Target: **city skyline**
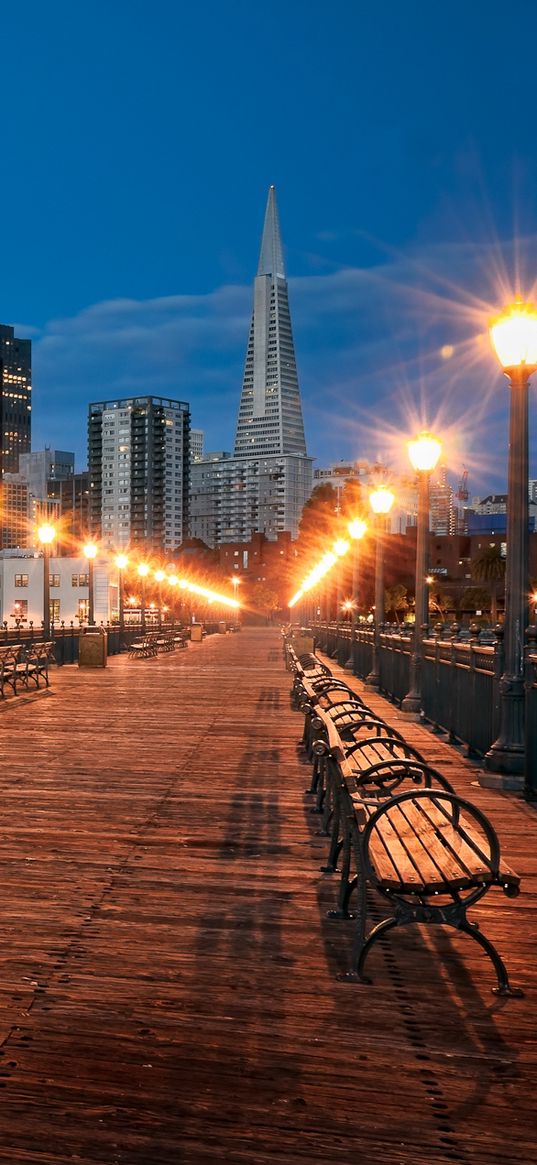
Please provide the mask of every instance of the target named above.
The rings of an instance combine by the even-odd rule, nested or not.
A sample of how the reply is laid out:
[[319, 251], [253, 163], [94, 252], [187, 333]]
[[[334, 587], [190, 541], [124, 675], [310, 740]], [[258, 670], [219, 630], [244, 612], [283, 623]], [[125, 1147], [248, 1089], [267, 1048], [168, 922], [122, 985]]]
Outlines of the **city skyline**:
[[[421, 2], [403, 12], [394, 2], [373, 13], [344, 2], [327, 18], [321, 3], [273, 4], [271, 17], [238, 4], [225, 13], [210, 0], [199, 13], [160, 0], [146, 21], [145, 6], [119, 2], [106, 15], [107, 38], [100, 36], [105, 7], [97, 3], [94, 21], [60, 0], [45, 12], [32, 0], [23, 11], [6, 14], [6, 37], [25, 48], [25, 85], [20, 86], [17, 53], [7, 55], [1, 81], [7, 110], [5, 146], [16, 181], [5, 185], [4, 281], [0, 297], [0, 319], [34, 342], [34, 446], [75, 447], [78, 466], [85, 463], [85, 411], [90, 400], [149, 392], [190, 401], [194, 425], [207, 432], [207, 448], [233, 448], [234, 405], [240, 388], [261, 217], [267, 186], [275, 182], [280, 199], [308, 451], [320, 465], [348, 457], [377, 456], [401, 464], [402, 436], [422, 420], [448, 430], [449, 466], [455, 478], [467, 464], [475, 492], [505, 489], [507, 395], [486, 338], [487, 319], [514, 291], [518, 270], [524, 292], [531, 293], [537, 271], [536, 161], [532, 152], [532, 30], [537, 31], [537, 12], [523, 0], [515, 0], [511, 22], [499, 21], [500, 3], [453, 4], [448, 22]], [[517, 86], [506, 88], [505, 60], [517, 51]], [[267, 85], [261, 62], [279, 61], [278, 81]], [[535, 421], [532, 408], [531, 475], [535, 476]], [[520, 45], [517, 14], [526, 29]]]

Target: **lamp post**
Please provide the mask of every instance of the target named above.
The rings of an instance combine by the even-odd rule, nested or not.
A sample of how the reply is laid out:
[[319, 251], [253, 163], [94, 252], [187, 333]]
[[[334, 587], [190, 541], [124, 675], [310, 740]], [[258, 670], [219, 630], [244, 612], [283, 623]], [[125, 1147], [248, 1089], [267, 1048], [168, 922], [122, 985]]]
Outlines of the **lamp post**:
[[380, 685], [380, 635], [382, 626], [384, 622], [384, 541], [387, 521], [387, 517], [393, 505], [395, 498], [391, 490], [385, 485], [381, 485], [370, 494], [369, 501], [375, 517], [375, 613], [372, 668], [365, 681], [369, 686], [378, 689]]
[[158, 584], [159, 603], [158, 608], [158, 625], [160, 630], [162, 623], [162, 584], [166, 576], [164, 570], [158, 568], [154, 573], [154, 577]]
[[361, 519], [357, 518], [350, 521], [348, 525], [348, 531], [352, 540], [352, 581], [351, 608], [350, 652], [345, 667], [353, 672], [354, 666], [354, 648], [355, 632], [357, 621], [360, 564], [359, 559], [359, 544], [367, 531], [367, 524]]
[[[238, 576], [233, 576], [229, 579], [233, 587], [233, 596], [236, 601], [237, 598], [237, 588], [241, 585], [241, 580]], [[237, 626], [240, 622], [240, 618], [241, 617], [237, 616]]]
[[84, 556], [87, 558], [88, 564], [88, 625], [93, 627], [95, 623], [94, 612], [94, 561], [97, 554], [97, 546], [92, 542], [88, 542], [83, 549]]
[[421, 708], [421, 643], [422, 627], [428, 621], [428, 592], [425, 579], [427, 565], [429, 521], [429, 478], [438, 461], [441, 451], [441, 442], [430, 433], [424, 430], [415, 440], [409, 442], [408, 447], [409, 457], [418, 479], [418, 507], [416, 557], [415, 602], [415, 618], [410, 666], [410, 684], [409, 691], [402, 701], [401, 710], [415, 716], [419, 715]]
[[509, 442], [507, 522], [506, 588], [504, 635], [504, 670], [500, 680], [500, 733], [485, 757], [486, 770], [522, 778], [525, 764], [524, 634], [529, 621], [529, 549], [528, 526], [529, 507], [528, 490], [528, 380], [537, 368], [537, 312], [533, 306], [518, 300], [490, 325], [492, 342], [511, 388]]
[[118, 598], [120, 634], [122, 634], [124, 630], [124, 600], [123, 577], [123, 573], [128, 565], [128, 559], [126, 555], [122, 554], [117, 554], [115, 561], [118, 571]]
[[56, 531], [54, 527], [47, 523], [45, 523], [38, 528], [38, 537], [42, 547], [43, 553], [43, 631], [45, 640], [50, 640], [51, 625], [50, 618], [50, 547], [56, 536]]
[[142, 633], [145, 633], [146, 625], [146, 579], [149, 573], [149, 566], [144, 563], [138, 564], [138, 574], [141, 580], [141, 627]]

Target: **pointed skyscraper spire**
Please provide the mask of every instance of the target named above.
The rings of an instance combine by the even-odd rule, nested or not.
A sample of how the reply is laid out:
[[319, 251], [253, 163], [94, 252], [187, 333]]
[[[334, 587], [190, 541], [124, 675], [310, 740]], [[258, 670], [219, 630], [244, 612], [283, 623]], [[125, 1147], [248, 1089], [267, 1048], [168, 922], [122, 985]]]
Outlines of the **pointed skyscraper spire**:
[[254, 283], [254, 304], [248, 344], [234, 450], [235, 457], [256, 457], [260, 455], [306, 454], [303, 420], [290, 316], [281, 237], [275, 190], [271, 185], [268, 196], [258, 270]]
[[264, 224], [260, 255], [257, 275], [267, 275], [285, 278], [285, 271], [275, 187], [272, 185], [269, 189]]

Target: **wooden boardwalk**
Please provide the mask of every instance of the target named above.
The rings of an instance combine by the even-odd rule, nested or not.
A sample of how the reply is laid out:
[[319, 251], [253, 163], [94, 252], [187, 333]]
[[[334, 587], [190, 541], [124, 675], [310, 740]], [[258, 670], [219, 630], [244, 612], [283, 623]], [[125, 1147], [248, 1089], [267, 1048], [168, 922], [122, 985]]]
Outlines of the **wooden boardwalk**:
[[[493, 890], [474, 912], [506, 958], [513, 981], [527, 992], [523, 1001], [492, 996], [493, 971], [474, 942], [442, 929], [398, 931], [371, 956], [372, 986], [343, 984], [336, 977], [348, 965], [353, 923], [330, 923], [325, 914], [333, 903], [334, 879], [319, 872], [326, 848], [303, 792], [309, 776], [296, 750], [302, 721], [289, 707], [289, 677], [283, 668], [279, 632], [263, 629], [210, 638], [186, 651], [147, 660], [110, 659], [107, 671], [54, 670], [51, 694], [5, 700], [0, 713], [1, 732], [0, 1161], [15, 1165], [171, 1165], [206, 1162], [371, 1165], [534, 1165], [537, 1155], [534, 1108], [537, 1083], [536, 961], [537, 812], [514, 797], [472, 787], [476, 770], [420, 725], [407, 725], [408, 736], [491, 816], [499, 831], [506, 860], [522, 875], [524, 893], [514, 901]], [[399, 723], [397, 710], [373, 695], [384, 715]]]

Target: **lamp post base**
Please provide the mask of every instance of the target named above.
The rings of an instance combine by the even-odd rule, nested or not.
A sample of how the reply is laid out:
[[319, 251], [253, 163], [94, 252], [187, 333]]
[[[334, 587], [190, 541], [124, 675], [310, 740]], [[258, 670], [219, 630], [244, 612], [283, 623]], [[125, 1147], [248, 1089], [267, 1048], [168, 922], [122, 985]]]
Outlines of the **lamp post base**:
[[[500, 679], [501, 723], [500, 734], [484, 757], [484, 766], [487, 773], [498, 774], [504, 779], [499, 787], [523, 790], [525, 763], [525, 734], [524, 727], [525, 713], [523, 676], [505, 673]], [[495, 781], [494, 787], [498, 787]]]
[[504, 772], [490, 771], [487, 768], [478, 775], [478, 783], [481, 787], [498, 791], [505, 791], [523, 794], [524, 790], [524, 778], [521, 774]]
[[365, 685], [371, 689], [378, 690], [380, 686], [380, 677], [378, 673], [371, 671], [366, 677], [364, 681]]

